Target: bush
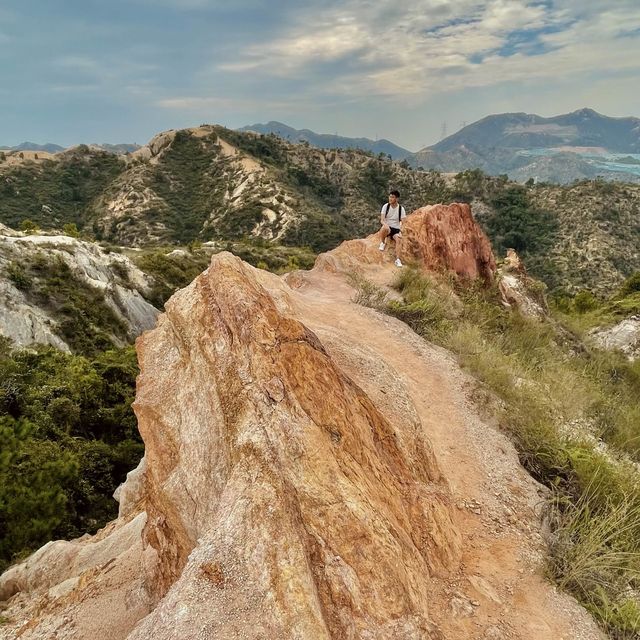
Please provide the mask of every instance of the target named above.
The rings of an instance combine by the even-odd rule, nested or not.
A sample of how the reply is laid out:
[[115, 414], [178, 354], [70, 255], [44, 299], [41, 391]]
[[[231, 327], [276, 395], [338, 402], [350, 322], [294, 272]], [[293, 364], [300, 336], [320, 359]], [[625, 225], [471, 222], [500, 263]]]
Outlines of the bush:
[[26, 233], [29, 234], [35, 233], [38, 229], [38, 226], [34, 222], [29, 219], [26, 219], [21, 222], [20, 227], [21, 230]]
[[600, 305], [597, 299], [589, 290], [582, 290], [574, 296], [573, 303], [573, 308], [579, 313], [585, 313], [595, 309]]
[[6, 272], [8, 277], [18, 289], [25, 291], [31, 287], [32, 279], [27, 273], [23, 265], [13, 261], [7, 265]]
[[75, 238], [79, 238], [79, 231], [75, 223], [68, 223], [63, 226], [63, 233], [68, 236]]

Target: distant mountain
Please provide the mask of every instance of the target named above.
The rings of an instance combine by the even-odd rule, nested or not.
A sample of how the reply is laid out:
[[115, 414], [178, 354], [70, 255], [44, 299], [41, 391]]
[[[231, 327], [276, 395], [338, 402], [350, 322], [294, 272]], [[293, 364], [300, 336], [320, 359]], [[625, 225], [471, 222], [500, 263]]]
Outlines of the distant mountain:
[[1, 147], [5, 150], [22, 151], [45, 151], [51, 153], [56, 153], [64, 150], [64, 147], [51, 143], [49, 143], [42, 145], [26, 141], [19, 145], [11, 147]]
[[[67, 148], [55, 144], [49, 143], [42, 145], [30, 142], [24, 142], [19, 145], [12, 147], [0, 147], [0, 150], [11, 151], [45, 151], [51, 153], [57, 153], [65, 150]], [[94, 144], [86, 145], [97, 150], [101, 150], [118, 155], [125, 155], [133, 152], [139, 149], [140, 145], [133, 143], [129, 143], [111, 144], [106, 143], [102, 144]]]
[[352, 138], [328, 134], [319, 134], [307, 129], [298, 130], [276, 121], [271, 121], [265, 124], [255, 124], [243, 127], [237, 130], [254, 132], [262, 134], [274, 134], [292, 143], [298, 143], [305, 141], [316, 147], [327, 149], [335, 148], [346, 149], [360, 149], [372, 152], [376, 154], [382, 153], [390, 156], [395, 160], [402, 160], [409, 156], [411, 152], [385, 139], [375, 141], [367, 138]]
[[[478, 168], [493, 175], [506, 174], [513, 179], [525, 181], [530, 178], [561, 183], [598, 176], [608, 180], [640, 182], [640, 119], [634, 117], [611, 118], [585, 108], [568, 114], [547, 118], [525, 113], [509, 113], [489, 116], [467, 126], [436, 144], [425, 148], [407, 157], [410, 166], [449, 172]], [[619, 154], [627, 154], [622, 160]]]

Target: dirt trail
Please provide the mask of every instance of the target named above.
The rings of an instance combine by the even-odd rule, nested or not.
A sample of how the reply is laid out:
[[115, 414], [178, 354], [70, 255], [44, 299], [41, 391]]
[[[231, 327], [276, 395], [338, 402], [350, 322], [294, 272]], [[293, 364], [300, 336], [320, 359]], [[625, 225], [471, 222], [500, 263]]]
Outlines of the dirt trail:
[[[461, 370], [449, 352], [426, 342], [398, 320], [351, 302], [354, 292], [342, 275], [316, 270], [304, 274], [293, 303], [308, 325], [317, 333], [334, 358], [393, 422], [394, 412], [404, 410], [408, 402], [422, 424], [454, 498], [456, 523], [463, 536], [464, 555], [457, 573], [434, 580], [431, 613], [444, 639], [512, 640], [588, 640], [604, 638], [590, 616], [573, 599], [556, 591], [542, 576], [544, 545], [541, 533], [540, 510], [545, 490], [522, 469], [511, 442], [493, 427], [482, 421], [468, 395], [475, 382]], [[384, 286], [392, 281], [395, 267], [386, 261], [381, 265], [363, 265], [364, 276]], [[380, 366], [376, 372], [363, 368], [361, 354], [373, 355]]]

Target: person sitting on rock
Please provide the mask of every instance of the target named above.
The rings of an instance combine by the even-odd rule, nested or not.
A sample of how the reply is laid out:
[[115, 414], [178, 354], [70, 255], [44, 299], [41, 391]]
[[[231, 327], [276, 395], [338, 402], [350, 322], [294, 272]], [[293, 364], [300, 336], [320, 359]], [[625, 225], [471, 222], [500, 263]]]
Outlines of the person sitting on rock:
[[379, 232], [380, 241], [379, 250], [385, 251], [387, 237], [391, 238], [395, 244], [396, 266], [403, 267], [399, 257], [399, 252], [401, 236], [401, 224], [402, 218], [406, 217], [406, 212], [403, 206], [399, 202], [400, 194], [398, 190], [392, 190], [389, 194], [387, 203], [381, 208], [381, 228]]

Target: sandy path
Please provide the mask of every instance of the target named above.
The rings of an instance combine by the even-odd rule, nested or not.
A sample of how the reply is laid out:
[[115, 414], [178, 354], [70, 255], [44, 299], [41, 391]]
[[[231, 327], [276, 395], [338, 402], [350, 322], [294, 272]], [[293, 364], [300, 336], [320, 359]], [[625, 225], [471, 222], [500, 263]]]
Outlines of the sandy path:
[[[544, 550], [539, 514], [544, 491], [521, 467], [514, 448], [504, 435], [482, 421], [468, 396], [475, 382], [459, 368], [451, 354], [426, 342], [399, 321], [351, 302], [354, 292], [341, 275], [312, 270], [305, 274], [294, 303], [304, 320], [318, 335], [345, 372], [360, 385], [393, 422], [395, 408], [408, 402], [422, 424], [453, 496], [456, 523], [463, 536], [464, 553], [461, 565], [453, 575], [434, 580], [432, 616], [444, 639], [596, 640], [604, 637], [588, 614], [571, 598], [558, 592], [542, 576]], [[390, 282], [394, 274], [392, 265], [384, 264], [365, 267], [365, 275], [379, 283]], [[360, 352], [380, 363], [378, 371], [363, 370]], [[389, 378], [402, 387], [401, 393], [388, 400]]]

